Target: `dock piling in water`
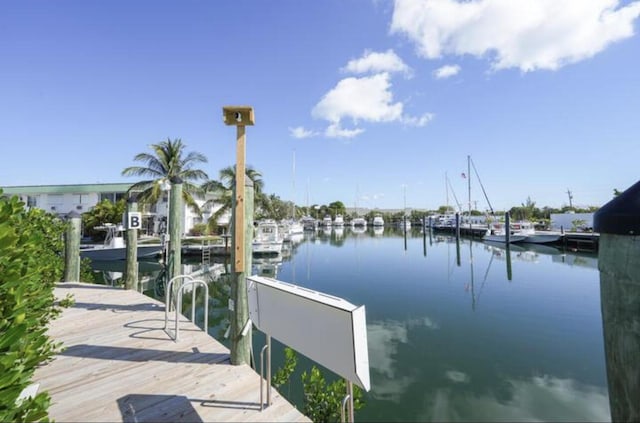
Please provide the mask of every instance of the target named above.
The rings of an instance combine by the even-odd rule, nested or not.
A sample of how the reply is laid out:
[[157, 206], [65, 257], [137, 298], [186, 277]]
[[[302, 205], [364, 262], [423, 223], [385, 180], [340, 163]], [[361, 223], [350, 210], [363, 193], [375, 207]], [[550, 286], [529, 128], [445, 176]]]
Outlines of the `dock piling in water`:
[[613, 421], [640, 421], [640, 415], [640, 329], [640, 244], [640, 181], [606, 204], [594, 214], [594, 231], [600, 232], [598, 263], [600, 274], [600, 287], [604, 340], [611, 417]]
[[[231, 287], [231, 298], [235, 307], [231, 320], [231, 341], [230, 352], [231, 363], [235, 365], [250, 364], [250, 359], [252, 344], [251, 327], [244, 331], [245, 325], [251, 325], [249, 317], [246, 276], [251, 274], [252, 262], [252, 251], [254, 212], [254, 185], [250, 179], [246, 177], [244, 188], [244, 204], [243, 235], [244, 248], [240, 249], [244, 257], [243, 264], [244, 268], [241, 273], [234, 269], [233, 280]], [[235, 246], [231, 250], [231, 262], [236, 264], [238, 251]], [[234, 194], [234, 203], [232, 210], [236, 211]], [[236, 222], [235, 215], [232, 220]]]

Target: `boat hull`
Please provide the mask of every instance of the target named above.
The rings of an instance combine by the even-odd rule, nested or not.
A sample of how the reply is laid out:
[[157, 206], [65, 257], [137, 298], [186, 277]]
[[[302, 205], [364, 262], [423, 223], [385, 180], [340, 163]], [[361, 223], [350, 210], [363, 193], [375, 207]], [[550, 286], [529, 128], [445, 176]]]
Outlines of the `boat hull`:
[[282, 252], [283, 242], [264, 242], [258, 243], [254, 242], [252, 245], [252, 250], [254, 255], [277, 255]]
[[[504, 243], [506, 243], [506, 239], [505, 235], [485, 235], [482, 239], [486, 241]], [[527, 237], [523, 235], [510, 235], [510, 243], [514, 243], [523, 242]]]
[[[88, 258], [93, 261], [101, 261], [126, 260], [126, 247], [104, 247], [98, 246], [98, 247], [83, 249], [80, 250], [80, 258]], [[137, 255], [138, 259], [143, 258], [153, 258], [162, 254], [162, 245], [143, 245], [137, 247]]]
[[527, 236], [524, 242], [528, 243], [537, 244], [542, 244], [558, 242], [562, 236], [561, 234], [535, 234], [531, 235], [527, 235]]

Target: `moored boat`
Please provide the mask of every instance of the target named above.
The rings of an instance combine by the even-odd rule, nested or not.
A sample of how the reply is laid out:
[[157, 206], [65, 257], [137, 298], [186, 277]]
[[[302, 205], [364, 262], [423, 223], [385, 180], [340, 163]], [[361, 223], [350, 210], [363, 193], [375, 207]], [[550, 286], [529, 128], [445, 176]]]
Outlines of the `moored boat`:
[[259, 222], [257, 228], [255, 237], [252, 244], [253, 250], [253, 254], [258, 255], [267, 255], [280, 254], [283, 246], [283, 238], [280, 233], [278, 223], [270, 218]]
[[[123, 236], [124, 230], [123, 226], [109, 223], [95, 228], [108, 232], [102, 245], [88, 246], [80, 247], [80, 258], [88, 258], [94, 261], [101, 261], [126, 260], [127, 250]], [[154, 258], [161, 255], [163, 246], [159, 244], [137, 245], [137, 255], [138, 259], [150, 258]]]

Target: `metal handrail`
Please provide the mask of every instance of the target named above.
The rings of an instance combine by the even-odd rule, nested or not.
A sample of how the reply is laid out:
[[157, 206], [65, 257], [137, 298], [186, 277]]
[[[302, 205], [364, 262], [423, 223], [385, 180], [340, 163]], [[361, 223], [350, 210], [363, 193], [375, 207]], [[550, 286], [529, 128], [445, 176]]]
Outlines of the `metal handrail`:
[[264, 407], [263, 396], [263, 384], [264, 378], [263, 374], [264, 360], [264, 351], [267, 350], [267, 406], [271, 405], [271, 345], [271, 337], [267, 334], [266, 345], [262, 349], [260, 353], [260, 411], [263, 411]]
[[[181, 285], [178, 292], [177, 299], [177, 303], [180, 304], [182, 303], [182, 297], [185, 287], [192, 286], [192, 311], [191, 320], [195, 325], [195, 297], [196, 289], [198, 285], [203, 287], [205, 291], [204, 302], [204, 323], [203, 330], [208, 334], [208, 303], [209, 293], [207, 284], [202, 280], [192, 280]], [[176, 308], [175, 319], [175, 342], [179, 341], [179, 327], [178, 323], [179, 319], [179, 314]]]
[[[165, 289], [165, 319], [164, 330], [166, 331], [168, 327], [168, 312], [170, 311], [171, 301], [171, 296], [173, 289], [173, 283], [178, 280], [186, 278], [187, 279], [193, 280], [193, 277], [189, 275], [179, 275], [172, 278], [168, 283]], [[174, 309], [178, 310], [179, 306], [178, 305], [176, 300], [177, 298], [177, 294], [174, 298]], [[178, 314], [181, 311], [177, 311]]]
[[341, 423], [345, 423], [345, 412], [348, 402], [350, 399], [350, 395], [347, 394], [343, 399], [342, 401], [341, 410]]

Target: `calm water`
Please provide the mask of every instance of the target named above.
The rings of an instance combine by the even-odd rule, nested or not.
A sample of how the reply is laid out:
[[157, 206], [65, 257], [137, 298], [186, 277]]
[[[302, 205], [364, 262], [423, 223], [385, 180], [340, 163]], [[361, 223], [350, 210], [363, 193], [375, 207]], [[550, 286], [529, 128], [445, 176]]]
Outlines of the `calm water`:
[[[400, 232], [388, 230], [377, 236], [372, 229], [358, 235], [345, 228], [343, 233], [333, 231], [308, 235], [279, 263], [258, 262], [256, 270], [271, 276], [275, 270], [278, 279], [342, 297], [357, 305], [366, 304], [370, 368], [372, 390], [365, 394], [366, 407], [356, 412], [357, 421], [531, 421], [610, 421], [600, 303], [599, 278], [596, 255], [565, 253], [545, 246], [532, 251], [519, 247], [512, 248], [510, 273], [504, 248], [464, 239], [457, 245], [454, 238], [436, 235], [424, 237], [416, 230], [405, 239]], [[226, 289], [220, 281], [217, 289], [211, 334], [220, 340], [226, 326]], [[291, 383], [280, 390], [300, 407], [302, 399], [300, 373], [312, 365], [303, 359]], [[274, 370], [282, 363], [282, 347], [275, 342], [273, 357]], [[255, 352], [263, 344], [264, 337], [255, 332]], [[152, 286], [147, 293], [154, 296]]]

